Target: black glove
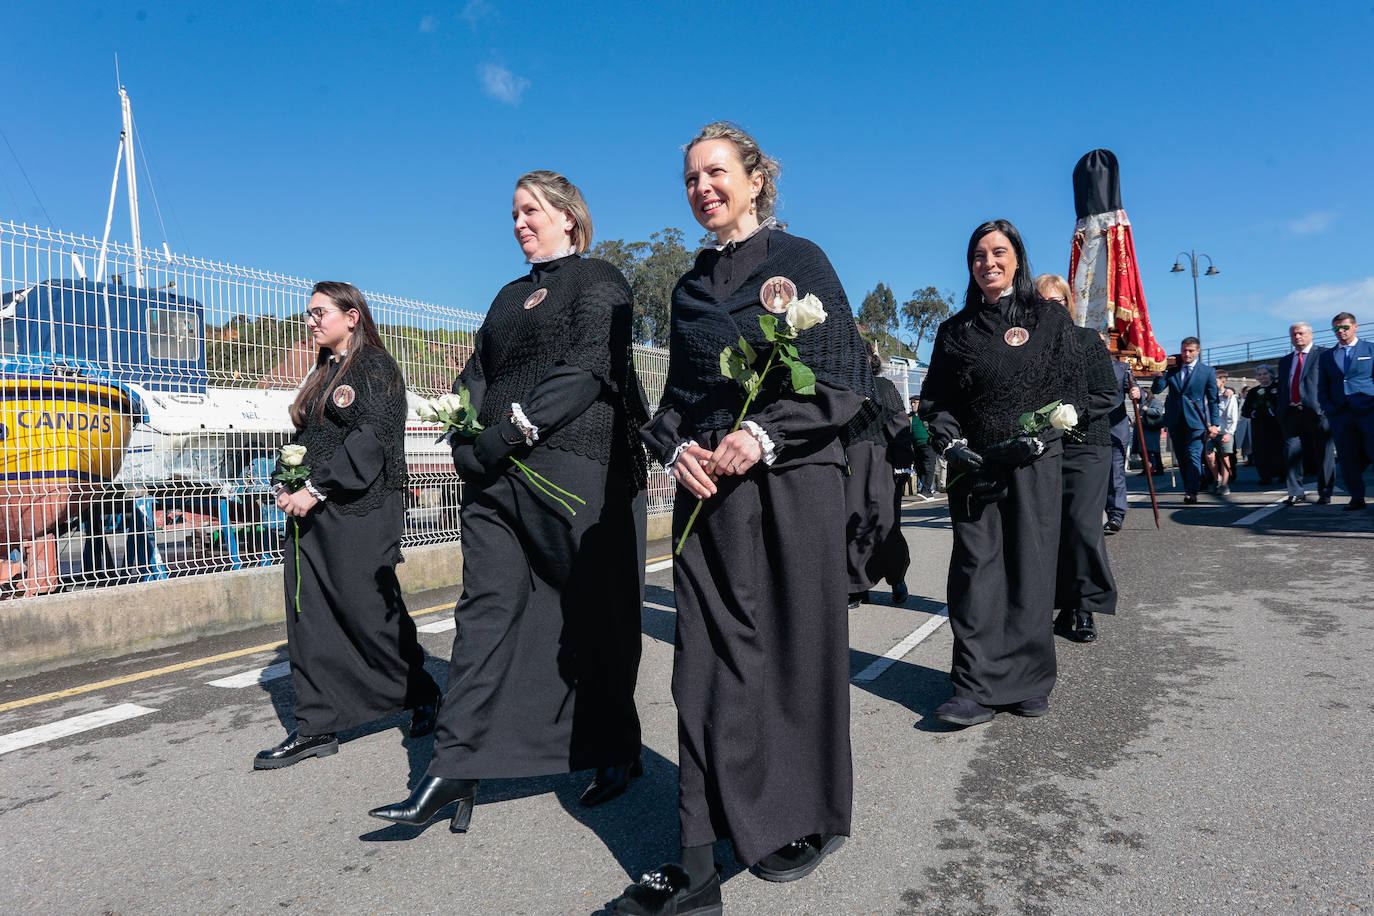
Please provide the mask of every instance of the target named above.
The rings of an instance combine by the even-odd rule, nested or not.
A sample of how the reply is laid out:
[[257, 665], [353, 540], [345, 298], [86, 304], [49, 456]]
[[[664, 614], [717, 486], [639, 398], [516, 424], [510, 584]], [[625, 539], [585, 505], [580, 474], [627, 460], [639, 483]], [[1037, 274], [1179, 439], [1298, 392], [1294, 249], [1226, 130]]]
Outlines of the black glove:
[[1022, 465], [1041, 454], [1046, 447], [1040, 439], [1023, 435], [984, 448], [983, 457], [988, 463], [1014, 467]]
[[984, 460], [982, 456], [970, 448], [966, 440], [955, 440], [943, 451], [943, 456], [946, 460], [949, 475], [954, 476], [965, 474], [975, 476], [981, 473], [984, 466]]
[[474, 439], [459, 437], [455, 436], [452, 450], [455, 469], [465, 482], [478, 482], [489, 476], [486, 470], [474, 455]]
[[975, 478], [969, 494], [969, 499], [972, 504], [990, 504], [999, 501], [1008, 495], [1009, 489], [1006, 478], [1000, 475], [989, 477], [979, 477]]
[[508, 417], [500, 422], [483, 430], [473, 442], [474, 457], [487, 473], [495, 473], [503, 469], [506, 463], [505, 459], [513, 453], [517, 447], [524, 444], [526, 438], [515, 425], [512, 419]]

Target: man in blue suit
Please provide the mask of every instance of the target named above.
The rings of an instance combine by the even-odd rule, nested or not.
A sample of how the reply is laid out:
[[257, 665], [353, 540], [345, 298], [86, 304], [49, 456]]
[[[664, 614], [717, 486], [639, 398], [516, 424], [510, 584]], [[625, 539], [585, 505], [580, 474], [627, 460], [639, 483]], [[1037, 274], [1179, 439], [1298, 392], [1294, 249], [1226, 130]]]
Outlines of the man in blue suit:
[[1119, 397], [1116, 405], [1109, 415], [1112, 455], [1112, 471], [1109, 480], [1105, 533], [1111, 535], [1121, 530], [1127, 509], [1126, 460], [1130, 448], [1134, 429], [1126, 409], [1127, 401], [1135, 402], [1139, 400], [1141, 392], [1123, 354], [1119, 354], [1113, 364]]
[[1374, 461], [1374, 343], [1357, 337], [1358, 323], [1350, 312], [1341, 312], [1331, 322], [1339, 345], [1324, 352], [1321, 357], [1318, 394], [1321, 407], [1331, 426], [1344, 483], [1351, 499], [1344, 510], [1351, 511], [1366, 508], [1363, 474], [1365, 466]]
[[1199, 361], [1200, 343], [1197, 337], [1185, 337], [1181, 343], [1180, 357], [1170, 357], [1170, 365], [1164, 375], [1155, 380], [1152, 389], [1156, 394], [1167, 389], [1169, 394], [1166, 404], [1164, 421], [1177, 460], [1181, 462], [1186, 504], [1196, 503], [1201, 479], [1204, 439], [1215, 437], [1219, 431], [1218, 390], [1214, 370]]
[[1335, 465], [1330, 423], [1323, 412], [1318, 395], [1322, 354], [1326, 348], [1313, 345], [1312, 328], [1305, 322], [1297, 322], [1290, 326], [1290, 337], [1294, 350], [1279, 360], [1278, 371], [1279, 391], [1277, 416], [1285, 441], [1287, 468], [1287, 505], [1298, 505], [1306, 501], [1303, 488], [1304, 450], [1319, 457], [1318, 488], [1318, 504], [1329, 504], [1334, 487]]

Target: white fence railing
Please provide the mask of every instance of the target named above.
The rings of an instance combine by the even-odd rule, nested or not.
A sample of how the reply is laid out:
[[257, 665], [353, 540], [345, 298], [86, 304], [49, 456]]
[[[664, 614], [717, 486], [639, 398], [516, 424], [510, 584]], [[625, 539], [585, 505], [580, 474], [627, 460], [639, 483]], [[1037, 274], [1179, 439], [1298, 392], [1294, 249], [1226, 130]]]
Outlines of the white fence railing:
[[[302, 318], [312, 283], [303, 279], [154, 251], [113, 244], [103, 253], [94, 239], [0, 221], [0, 598], [280, 563], [284, 519], [269, 497], [267, 482], [278, 449], [292, 432], [286, 409], [316, 354]], [[387, 347], [398, 360], [415, 399], [445, 393], [468, 356], [481, 314], [370, 292], [366, 296]], [[405, 545], [457, 541], [461, 486], [445, 446], [435, 444], [435, 427], [414, 421], [406, 428], [410, 480]], [[639, 347], [635, 358], [652, 403], [658, 399], [666, 369], [666, 351]], [[659, 468], [651, 479], [650, 513], [671, 510], [672, 484]]]

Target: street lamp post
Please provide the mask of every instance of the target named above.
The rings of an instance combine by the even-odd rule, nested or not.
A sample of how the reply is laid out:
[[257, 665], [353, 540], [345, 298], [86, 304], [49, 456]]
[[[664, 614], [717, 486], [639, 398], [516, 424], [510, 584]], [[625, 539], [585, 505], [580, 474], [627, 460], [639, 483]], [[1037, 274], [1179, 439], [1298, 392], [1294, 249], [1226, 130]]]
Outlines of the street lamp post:
[[1176, 261], [1170, 272], [1175, 273], [1185, 271], [1180, 260], [1186, 256], [1190, 262], [1194, 291], [1195, 317], [1195, 334], [1201, 341], [1200, 320], [1200, 314], [1198, 302], [1198, 288], [1197, 284], [1198, 272], [1198, 258], [1206, 258], [1208, 262], [1208, 267], [1203, 276], [1215, 276], [1221, 272], [1215, 267], [1210, 256], [1204, 253], [1200, 254], [1195, 251], [1182, 251], [1176, 257]]

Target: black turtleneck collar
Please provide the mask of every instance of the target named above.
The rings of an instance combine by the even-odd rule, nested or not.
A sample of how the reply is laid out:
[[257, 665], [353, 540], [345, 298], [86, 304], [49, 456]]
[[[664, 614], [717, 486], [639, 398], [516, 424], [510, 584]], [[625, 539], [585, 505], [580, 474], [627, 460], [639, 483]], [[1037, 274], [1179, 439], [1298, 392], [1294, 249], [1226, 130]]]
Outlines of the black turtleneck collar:
[[579, 255], [575, 253], [554, 260], [531, 265], [531, 278], [538, 285], [544, 282], [562, 266], [578, 259]]

